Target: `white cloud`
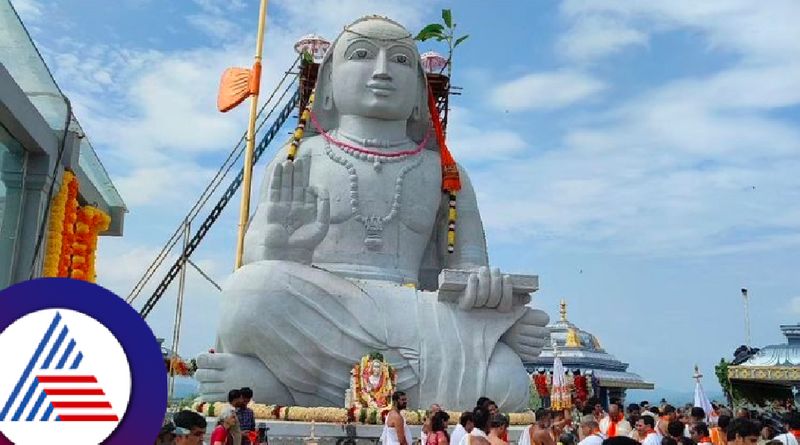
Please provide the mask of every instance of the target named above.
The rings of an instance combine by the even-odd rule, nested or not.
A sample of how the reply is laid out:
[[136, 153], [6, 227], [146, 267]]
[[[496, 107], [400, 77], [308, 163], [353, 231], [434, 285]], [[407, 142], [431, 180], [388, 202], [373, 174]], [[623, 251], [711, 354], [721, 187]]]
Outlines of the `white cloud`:
[[[699, 51], [723, 51], [734, 59], [709, 74], [672, 79], [620, 102], [605, 94], [605, 111], [573, 117], [568, 128], [551, 148], [515, 158], [515, 162], [494, 165], [474, 176], [489, 234], [516, 244], [527, 238], [558, 245], [651, 256], [716, 255], [800, 246], [800, 211], [794, 210], [800, 198], [800, 180], [794, 172], [800, 167], [800, 131], [790, 119], [772, 112], [800, 105], [800, 32], [788, 17], [800, 17], [800, 4], [777, 1], [768, 5], [737, 1], [688, 2], [684, 1], [620, 2], [609, 0], [566, 0], [560, 9], [569, 26], [555, 49], [569, 48], [567, 60], [581, 62], [646, 43], [649, 35], [666, 31], [687, 32], [708, 44]], [[525, 108], [534, 95], [523, 81], [502, 87], [505, 102]], [[612, 34], [592, 43], [590, 32], [611, 29]], [[542, 84], [540, 96], [558, 89], [555, 82]]]
[[561, 12], [567, 19], [584, 20], [588, 17], [600, 17], [622, 21], [626, 26], [638, 28], [640, 32], [660, 32], [684, 28], [702, 32], [710, 49], [735, 52], [752, 61], [784, 60], [787, 55], [800, 54], [800, 31], [795, 23], [800, 14], [800, 4], [792, 0], [777, 0], [767, 3], [744, 0], [712, 0], [699, 2], [690, 0], [658, 0], [642, 2], [622, 2], [614, 0], [565, 0], [561, 6]]
[[[761, 113], [765, 110], [800, 103], [800, 98], [770, 93], [758, 83], [786, 85], [792, 71], [766, 71], [754, 76], [731, 70], [702, 79], [675, 81], [616, 106], [588, 121], [579, 122], [564, 134], [562, 146], [482, 172], [474, 181], [482, 194], [482, 208], [490, 230], [518, 240], [520, 235], [542, 239], [556, 238], [560, 242], [649, 255], [716, 254], [799, 245], [800, 241], [795, 229], [800, 223], [800, 212], [789, 211], [800, 198], [800, 181], [793, 172], [800, 167], [800, 132], [791, 124]], [[732, 98], [722, 92], [730, 89], [757, 90]], [[493, 196], [504, 196], [504, 200], [488, 199]]]
[[302, 2], [291, 0], [277, 0], [272, 3], [282, 9], [288, 16], [286, 21], [280, 25], [298, 33], [296, 37], [312, 31], [332, 40], [339, 34], [344, 26], [363, 16], [375, 14], [387, 16], [407, 27], [412, 34], [417, 32], [425, 17], [438, 18], [438, 14], [433, 16], [427, 13], [435, 10], [435, 5], [440, 1], [397, 1], [377, 2], [369, 0], [341, 0], [334, 2], [327, 0], [309, 0]]
[[243, 16], [242, 11], [247, 8], [247, 4], [241, 0], [193, 0], [201, 12], [187, 16], [187, 20], [190, 25], [205, 33], [213, 38], [224, 41], [236, 40], [241, 37], [243, 29], [246, 29], [241, 22]]
[[149, 205], [161, 207], [173, 205], [187, 205], [189, 196], [199, 195], [214, 173], [213, 169], [208, 169], [192, 164], [179, 165], [174, 162], [168, 165], [143, 167], [131, 170], [127, 175], [122, 174], [117, 176], [115, 183], [122, 196], [126, 197], [125, 201], [130, 211], [140, 210], [140, 207]]
[[236, 13], [244, 10], [247, 6], [246, 2], [242, 0], [193, 0], [196, 5], [203, 11], [209, 14], [218, 15], [222, 15]]
[[553, 109], [562, 108], [579, 102], [589, 98], [604, 90], [605, 86], [602, 82], [590, 76], [577, 72], [562, 70], [563, 71], [532, 73], [506, 83], [494, 89], [491, 95], [491, 101], [494, 107], [501, 110], [516, 111], [539, 109]]
[[217, 39], [228, 39], [235, 38], [240, 30], [239, 24], [226, 18], [207, 14], [195, 14], [187, 17], [187, 21], [193, 26], [198, 29]]
[[14, 8], [20, 16], [25, 22], [34, 22], [41, 18], [43, 12], [43, 8], [41, 4], [38, 0], [10, 0]]
[[463, 163], [503, 160], [511, 158], [524, 152], [527, 147], [527, 143], [520, 135], [513, 131], [488, 125], [484, 121], [480, 127], [476, 124], [477, 118], [469, 110], [459, 107], [452, 107], [449, 112], [448, 137], [448, 146], [458, 162]]
[[641, 45], [646, 45], [648, 41], [648, 35], [626, 24], [621, 20], [611, 17], [599, 15], [578, 16], [569, 31], [560, 37], [557, 48], [559, 53], [570, 59], [581, 61], [596, 59], [622, 50], [630, 46]]

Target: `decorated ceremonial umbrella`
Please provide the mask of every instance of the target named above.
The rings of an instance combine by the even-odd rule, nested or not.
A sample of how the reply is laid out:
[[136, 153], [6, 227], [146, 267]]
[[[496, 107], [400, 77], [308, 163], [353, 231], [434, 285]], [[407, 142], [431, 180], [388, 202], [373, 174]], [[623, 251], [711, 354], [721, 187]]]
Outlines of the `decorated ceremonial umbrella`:
[[435, 52], [430, 51], [423, 53], [420, 57], [422, 66], [426, 73], [440, 73], [443, 68], [447, 65], [447, 59]]
[[553, 373], [551, 395], [551, 409], [554, 411], [560, 411], [570, 409], [572, 408], [572, 404], [571, 395], [565, 379], [565, 372], [564, 367], [558, 353], [555, 343], [554, 344], [554, 354]]
[[703, 408], [706, 415], [706, 421], [710, 421], [714, 414], [713, 408], [710, 401], [705, 393], [701, 383], [702, 374], [700, 374], [699, 369], [697, 365], [695, 365], [695, 372], [694, 377], [696, 381], [695, 389], [694, 394], [694, 406]]
[[331, 44], [329, 41], [316, 34], [307, 34], [302, 37], [295, 43], [294, 48], [298, 54], [310, 54], [315, 64], [316, 63], [320, 63], [328, 49], [330, 48]]

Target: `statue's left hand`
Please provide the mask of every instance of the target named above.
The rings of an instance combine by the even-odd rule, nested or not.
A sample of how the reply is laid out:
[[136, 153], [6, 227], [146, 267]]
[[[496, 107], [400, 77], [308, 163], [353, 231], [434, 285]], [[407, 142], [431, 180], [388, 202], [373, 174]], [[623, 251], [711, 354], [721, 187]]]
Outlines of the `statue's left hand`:
[[511, 312], [513, 304], [513, 288], [511, 280], [509, 276], [501, 273], [498, 268], [489, 268], [484, 266], [469, 275], [464, 293], [461, 297], [458, 304], [461, 309], [467, 310], [475, 308], [487, 308], [496, 309], [502, 312]]

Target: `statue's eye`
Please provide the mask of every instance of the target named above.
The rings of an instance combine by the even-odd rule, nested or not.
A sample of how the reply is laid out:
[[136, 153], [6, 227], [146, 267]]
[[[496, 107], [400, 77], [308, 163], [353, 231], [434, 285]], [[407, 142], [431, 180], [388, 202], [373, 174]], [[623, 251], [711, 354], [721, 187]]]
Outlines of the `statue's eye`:
[[369, 54], [368, 50], [361, 48], [363, 49], [358, 49], [354, 50], [351, 54], [350, 59], [366, 59]]
[[408, 64], [409, 59], [406, 55], [402, 54], [398, 54], [393, 57], [393, 58], [395, 62], [402, 64]]

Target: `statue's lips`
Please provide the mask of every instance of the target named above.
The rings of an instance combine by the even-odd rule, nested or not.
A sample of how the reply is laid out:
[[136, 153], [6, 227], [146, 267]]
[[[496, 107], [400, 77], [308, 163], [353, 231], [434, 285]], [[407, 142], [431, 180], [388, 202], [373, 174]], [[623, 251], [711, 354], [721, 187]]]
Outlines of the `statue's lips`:
[[373, 91], [373, 93], [379, 96], [387, 96], [391, 94], [396, 89], [392, 86], [387, 84], [373, 83], [368, 83], [367, 88]]

